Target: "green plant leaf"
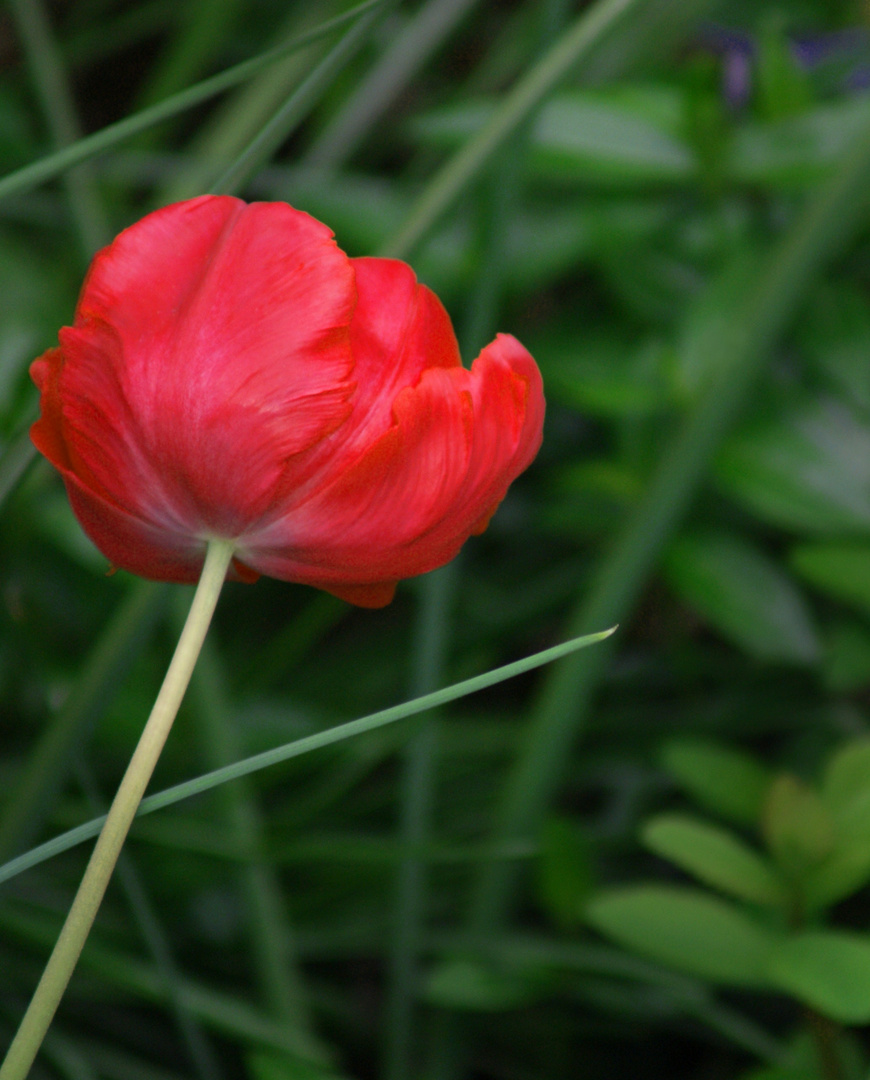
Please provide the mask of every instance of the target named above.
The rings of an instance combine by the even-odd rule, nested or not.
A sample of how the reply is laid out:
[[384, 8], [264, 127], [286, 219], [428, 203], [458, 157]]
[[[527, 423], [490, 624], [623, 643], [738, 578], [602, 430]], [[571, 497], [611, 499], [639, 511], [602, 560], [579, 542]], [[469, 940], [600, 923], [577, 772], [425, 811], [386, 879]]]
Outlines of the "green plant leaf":
[[870, 938], [840, 931], [818, 930], [797, 934], [777, 943], [770, 954], [768, 972], [772, 983], [829, 1018], [845, 1024], [862, 1024], [870, 1021]]
[[538, 892], [547, 911], [563, 926], [570, 926], [581, 920], [584, 907], [593, 887], [594, 874], [590, 856], [588, 839], [578, 823], [571, 819], [554, 817], [545, 824], [541, 841], [541, 849], [538, 865]]
[[732, 142], [728, 173], [733, 181], [778, 189], [800, 188], [815, 183], [827, 175], [840, 155], [847, 152], [866, 126], [867, 106], [863, 97], [855, 96], [824, 104], [795, 116], [776, 121], [747, 122], [736, 131]]
[[[681, 101], [679, 92], [667, 86], [622, 86], [609, 93], [601, 90], [575, 90], [554, 96], [541, 107], [531, 132], [530, 167], [544, 177], [607, 187], [629, 187], [659, 183], [686, 182], [696, 167], [692, 150], [680, 139]], [[424, 144], [452, 148], [479, 132], [495, 113], [495, 103], [472, 100], [419, 117], [413, 123], [413, 132]]]
[[864, 624], [854, 619], [835, 620], [828, 628], [825, 635], [822, 673], [826, 687], [835, 694], [851, 693], [865, 689], [870, 683], [870, 632]]
[[520, 1007], [539, 996], [546, 978], [541, 971], [527, 974], [514, 970], [502, 972], [493, 966], [472, 960], [456, 959], [438, 965], [427, 980], [425, 994], [427, 1000], [438, 1007], [471, 1011], [491, 1012]]
[[711, 532], [680, 537], [670, 549], [665, 564], [668, 581], [680, 597], [726, 637], [751, 655], [767, 660], [801, 664], [813, 663], [819, 656], [819, 644], [809, 611], [799, 590], [791, 578], [774, 562], [741, 537]]
[[744, 900], [764, 905], [781, 906], [786, 901], [786, 892], [774, 866], [730, 831], [689, 815], [672, 813], [659, 815], [646, 822], [641, 833], [642, 841], [650, 850], [674, 863], [706, 884]]
[[870, 543], [856, 541], [843, 543], [834, 542], [801, 545], [792, 551], [790, 561], [797, 572], [823, 592], [856, 608], [864, 613], [870, 614]]
[[870, 426], [843, 400], [813, 397], [772, 418], [760, 421], [731, 437], [718, 460], [717, 475], [729, 492], [763, 519], [782, 526], [820, 536], [836, 533], [865, 535], [870, 527]]
[[822, 795], [833, 816], [839, 830], [849, 835], [870, 839], [870, 736], [850, 741], [838, 749], [829, 759], [822, 778]]
[[800, 881], [819, 866], [833, 852], [835, 840], [834, 822], [818, 793], [803, 781], [788, 773], [776, 777], [766, 797], [762, 822], [765, 838], [772, 853], [783, 870], [790, 878]]
[[770, 772], [755, 759], [742, 751], [711, 740], [691, 739], [674, 739], [664, 745], [661, 755], [664, 768], [702, 807], [740, 825], [754, 825], [759, 822], [764, 798], [771, 781]]
[[844, 839], [836, 838], [833, 850], [822, 862], [807, 872], [801, 882], [802, 902], [809, 913], [820, 911], [857, 891], [870, 879], [870, 839]]
[[673, 886], [639, 885], [602, 893], [587, 905], [586, 916], [591, 925], [626, 948], [667, 965], [722, 985], [762, 988], [767, 982], [766, 970], [769, 954], [776, 940], [775, 935], [733, 905], [700, 890]]

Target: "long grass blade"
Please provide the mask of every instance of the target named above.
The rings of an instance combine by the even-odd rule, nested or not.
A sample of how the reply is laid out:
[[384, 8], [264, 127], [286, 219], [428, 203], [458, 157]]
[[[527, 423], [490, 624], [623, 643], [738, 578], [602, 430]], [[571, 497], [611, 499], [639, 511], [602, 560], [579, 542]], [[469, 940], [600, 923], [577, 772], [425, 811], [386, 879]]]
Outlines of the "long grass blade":
[[[228, 782], [313, 751], [377, 729], [490, 687], [602, 641], [614, 632], [614, 628], [569, 641], [411, 701], [300, 739], [180, 784], [142, 800], [137, 816], [150, 813]], [[0, 884], [32, 867], [97, 835], [105, 819], [98, 818], [73, 829], [0, 866]]]
[[514, 87], [479, 133], [465, 144], [436, 175], [426, 188], [403, 225], [382, 253], [394, 257], [406, 257], [512, 133], [523, 123], [575, 65], [580, 65], [608, 34], [644, 6], [646, 0], [600, 0], [585, 11]]
[[[52, 139], [56, 146], [63, 147], [75, 143], [81, 136], [81, 127], [77, 116], [71, 88], [61, 53], [55, 42], [47, 13], [40, 0], [9, 0], [15, 17]], [[110, 239], [108, 222], [90, 169], [84, 165], [64, 175], [64, 184], [83, 257], [87, 259]]]
[[305, 165], [314, 169], [336, 169], [360, 146], [373, 127], [385, 113], [392, 102], [417, 71], [440, 46], [454, 28], [480, 0], [428, 0], [398, 36], [392, 41], [379, 62], [360, 84], [339, 113], [323, 132], [305, 157]]
[[39, 739], [18, 779], [12, 784], [0, 818], [0, 858], [7, 858], [26, 844], [38, 833], [55, 796], [69, 773], [72, 759], [86, 738], [91, 726], [113, 698], [125, 675], [130, 669], [161, 613], [168, 595], [168, 586], [137, 580], [100, 636], [81, 671], [75, 686]]
[[156, 105], [134, 114], [12, 173], [0, 179], [0, 198], [26, 191], [61, 174], [71, 167], [107, 151], [158, 123], [178, 115], [249, 79], [264, 68], [342, 27], [375, 8], [382, 6], [387, 0], [365, 0], [361, 4], [311, 30], [202, 82]]
[[272, 155], [314, 106], [342, 68], [362, 45], [381, 12], [376, 10], [365, 13], [315, 67], [237, 158], [220, 176], [211, 187], [212, 193], [220, 194], [238, 191]]

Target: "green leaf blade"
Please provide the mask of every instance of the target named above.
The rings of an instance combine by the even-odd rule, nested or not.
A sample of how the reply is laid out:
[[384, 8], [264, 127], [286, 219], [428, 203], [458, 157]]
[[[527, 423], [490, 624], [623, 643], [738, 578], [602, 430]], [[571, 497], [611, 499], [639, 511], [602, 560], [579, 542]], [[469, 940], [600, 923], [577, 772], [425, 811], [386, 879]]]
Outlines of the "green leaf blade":
[[624, 947], [664, 964], [721, 985], [761, 989], [768, 984], [768, 959], [777, 937], [733, 905], [700, 890], [673, 886], [641, 885], [614, 890], [600, 895], [587, 906], [586, 917], [592, 926]]
[[734, 834], [727, 830], [689, 815], [673, 813], [659, 815], [645, 823], [641, 840], [651, 851], [672, 862], [704, 883], [740, 899], [766, 906], [781, 907], [786, 901], [786, 890], [773, 865]]

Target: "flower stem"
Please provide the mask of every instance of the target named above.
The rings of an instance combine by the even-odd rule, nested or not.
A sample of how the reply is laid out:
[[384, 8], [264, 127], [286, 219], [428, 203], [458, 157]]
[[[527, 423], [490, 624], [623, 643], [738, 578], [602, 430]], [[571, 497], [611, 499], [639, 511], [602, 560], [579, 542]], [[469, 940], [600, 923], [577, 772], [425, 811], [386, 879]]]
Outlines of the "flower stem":
[[96, 915], [128, 831], [166, 740], [187, 687], [215, 608], [233, 552], [230, 541], [210, 541], [201, 577], [180, 639], [152, 711], [111, 807], [57, 942], [32, 999], [0, 1070], [0, 1080], [23, 1080], [27, 1075], [69, 981]]

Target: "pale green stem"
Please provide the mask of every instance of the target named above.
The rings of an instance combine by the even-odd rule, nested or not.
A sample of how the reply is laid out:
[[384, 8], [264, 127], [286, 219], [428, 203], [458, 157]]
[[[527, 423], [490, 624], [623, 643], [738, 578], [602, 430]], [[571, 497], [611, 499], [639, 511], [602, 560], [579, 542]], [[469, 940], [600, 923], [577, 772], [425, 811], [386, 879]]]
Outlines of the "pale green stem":
[[187, 687], [214, 611], [233, 553], [232, 543], [228, 541], [210, 541], [201, 577], [181, 637], [152, 711], [111, 807], [57, 942], [32, 999], [0, 1070], [0, 1080], [23, 1080], [27, 1075], [69, 981], [96, 915], [130, 826], [164, 745]]

